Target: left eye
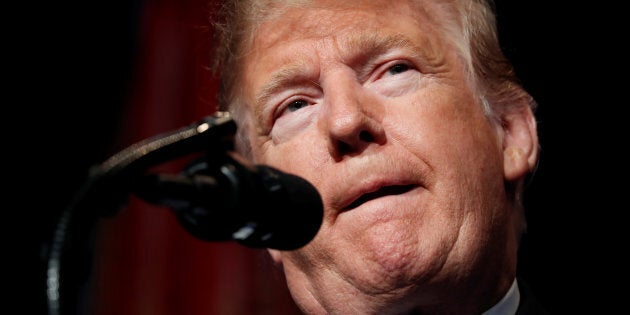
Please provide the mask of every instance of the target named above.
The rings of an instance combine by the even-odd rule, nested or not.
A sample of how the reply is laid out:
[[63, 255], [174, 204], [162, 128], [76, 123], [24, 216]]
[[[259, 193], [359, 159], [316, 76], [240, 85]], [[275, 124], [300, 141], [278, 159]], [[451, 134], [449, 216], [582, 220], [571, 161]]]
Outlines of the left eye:
[[394, 75], [402, 73], [409, 70], [410, 69], [409, 65], [400, 63], [402, 64], [396, 64], [392, 66], [388, 69], [388, 73], [392, 75]]
[[308, 106], [308, 103], [304, 100], [301, 99], [294, 101], [289, 104], [286, 109], [291, 112], [294, 112], [304, 107]]

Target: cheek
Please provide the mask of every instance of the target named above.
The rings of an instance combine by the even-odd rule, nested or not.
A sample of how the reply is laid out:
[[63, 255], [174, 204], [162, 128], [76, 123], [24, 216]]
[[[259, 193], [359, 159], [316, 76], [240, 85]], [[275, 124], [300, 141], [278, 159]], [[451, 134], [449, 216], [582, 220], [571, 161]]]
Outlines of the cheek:
[[318, 178], [316, 175], [321, 172], [322, 167], [327, 159], [322, 150], [326, 147], [311, 133], [315, 132], [311, 128], [307, 128], [301, 132], [299, 137], [294, 137], [290, 140], [277, 144], [271, 139], [267, 137], [264, 143], [258, 145], [259, 148], [255, 154], [258, 162], [272, 166], [284, 171], [301, 176], [312, 182]]
[[489, 190], [500, 194], [503, 190], [503, 167], [501, 146], [496, 128], [485, 116], [480, 106], [474, 102], [471, 96], [451, 91], [447, 93], [424, 93], [413, 100], [409, 99], [403, 110], [390, 113], [389, 129], [396, 135], [397, 139], [408, 152], [428, 165], [435, 175], [434, 184], [430, 189], [439, 196], [441, 203], [453, 202], [453, 209], [467, 207], [466, 203], [476, 203], [469, 208], [481, 207], [489, 209], [488, 203], [496, 202], [495, 197], [492, 201], [482, 200]]
[[457, 87], [443, 86], [432, 89], [431, 92], [421, 92], [386, 106], [389, 110], [386, 116], [389, 122], [387, 128], [395, 139], [401, 143], [411, 152], [418, 155], [422, 159], [431, 164], [451, 163], [460, 164], [471, 164], [471, 159], [480, 158], [485, 161], [488, 156], [499, 156], [495, 154], [500, 147], [495, 128], [485, 116], [480, 105], [474, 102], [472, 95], [457, 91]]

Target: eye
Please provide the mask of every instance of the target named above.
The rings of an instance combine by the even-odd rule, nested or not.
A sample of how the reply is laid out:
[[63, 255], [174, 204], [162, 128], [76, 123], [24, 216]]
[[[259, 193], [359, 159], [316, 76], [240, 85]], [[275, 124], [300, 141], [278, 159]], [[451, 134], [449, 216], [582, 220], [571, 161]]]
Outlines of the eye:
[[410, 93], [418, 88], [418, 84], [422, 78], [422, 74], [418, 69], [413, 62], [405, 58], [398, 58], [382, 64], [372, 70], [372, 76], [366, 83], [366, 87], [368, 87], [374, 91], [384, 96], [391, 97], [397, 97], [405, 94]]
[[408, 71], [410, 68], [409, 64], [399, 63], [390, 67], [387, 71], [389, 74], [394, 75], [402, 73]]
[[298, 99], [298, 100], [293, 101], [287, 105], [286, 110], [290, 112], [294, 112], [304, 107], [308, 106], [308, 102], [302, 99]]
[[280, 106], [280, 108], [276, 116], [275, 115], [275, 119], [291, 114], [312, 105], [308, 100], [302, 99], [295, 99], [286, 103], [282, 106]]
[[287, 119], [297, 119], [310, 112], [312, 107], [317, 104], [322, 95], [321, 90], [317, 87], [306, 86], [291, 88], [280, 92], [270, 100], [267, 106], [274, 111], [269, 111], [269, 122], [272, 126], [277, 120], [282, 118]]

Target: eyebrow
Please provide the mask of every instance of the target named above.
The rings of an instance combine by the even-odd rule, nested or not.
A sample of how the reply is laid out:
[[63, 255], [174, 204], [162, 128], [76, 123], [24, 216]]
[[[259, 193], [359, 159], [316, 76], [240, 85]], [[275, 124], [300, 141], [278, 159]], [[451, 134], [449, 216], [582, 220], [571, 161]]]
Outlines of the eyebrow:
[[378, 34], [363, 34], [357, 37], [352, 37], [341, 45], [341, 51], [345, 52], [349, 55], [348, 62], [364, 61], [374, 56], [381, 55], [395, 48], [411, 47], [412, 50], [419, 51], [420, 47], [414, 45], [408, 37], [402, 34], [382, 36]]

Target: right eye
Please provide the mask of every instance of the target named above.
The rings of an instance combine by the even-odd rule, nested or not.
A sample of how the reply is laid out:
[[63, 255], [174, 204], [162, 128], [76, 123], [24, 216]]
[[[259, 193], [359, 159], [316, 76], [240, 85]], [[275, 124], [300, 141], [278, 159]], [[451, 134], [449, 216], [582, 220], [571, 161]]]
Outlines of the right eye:
[[292, 114], [313, 104], [306, 99], [302, 98], [295, 98], [291, 100], [289, 100], [280, 106], [279, 109], [277, 116], [276, 114], [276, 119], [277, 119], [286, 115]]

